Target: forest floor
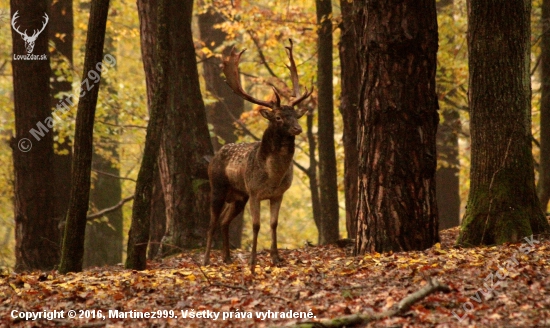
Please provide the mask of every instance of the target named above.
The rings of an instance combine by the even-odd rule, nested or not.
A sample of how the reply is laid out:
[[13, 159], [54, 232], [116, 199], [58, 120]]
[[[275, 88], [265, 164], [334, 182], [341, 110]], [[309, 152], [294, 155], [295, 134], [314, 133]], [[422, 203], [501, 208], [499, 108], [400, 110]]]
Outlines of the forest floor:
[[[458, 227], [441, 232], [441, 243], [425, 251], [379, 254], [351, 257], [351, 249], [333, 246], [311, 247], [279, 251], [286, 264], [273, 268], [267, 250], [260, 252], [255, 276], [251, 275], [246, 263], [250, 253], [238, 250], [232, 253], [235, 260], [231, 266], [221, 263], [219, 250], [213, 252], [212, 265], [200, 268], [199, 264], [203, 252], [193, 251], [159, 261], [148, 262], [148, 271], [125, 270], [122, 266], [95, 268], [80, 273], [63, 275], [56, 272], [8, 273], [0, 276], [0, 327], [269, 327], [324, 320], [352, 314], [373, 312], [377, 313], [394, 308], [402, 299], [426, 285], [428, 279], [436, 279], [450, 287], [450, 293], [436, 292], [418, 301], [400, 315], [356, 326], [361, 327], [535, 327], [550, 326], [550, 241], [547, 236], [535, 236], [520, 243], [478, 248], [457, 248], [453, 246], [458, 234]], [[54, 320], [31, 318], [38, 315], [45, 316], [57, 314]], [[156, 319], [134, 318], [147, 313]], [[29, 320], [18, 318], [26, 315], [30, 316]]]

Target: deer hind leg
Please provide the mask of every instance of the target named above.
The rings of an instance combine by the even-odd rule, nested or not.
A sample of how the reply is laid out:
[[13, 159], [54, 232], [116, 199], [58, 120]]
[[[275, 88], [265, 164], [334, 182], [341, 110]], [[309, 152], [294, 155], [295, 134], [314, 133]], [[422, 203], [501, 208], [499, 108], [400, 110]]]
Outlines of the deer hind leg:
[[275, 265], [281, 262], [280, 258], [278, 254], [277, 241], [277, 234], [276, 230], [278, 225], [278, 217], [280, 208], [282, 201], [282, 196], [270, 199], [270, 223], [272, 242], [270, 251], [273, 265]]
[[222, 213], [221, 225], [221, 229], [223, 240], [223, 258], [224, 262], [228, 264], [232, 262], [230, 254], [229, 245], [229, 227], [234, 218], [238, 215], [243, 211], [248, 200], [248, 197], [243, 200], [239, 200], [232, 203], [226, 204], [226, 205]]
[[226, 194], [226, 190], [222, 189], [217, 189], [214, 187], [212, 187], [210, 212], [211, 212], [210, 222], [207, 239], [206, 249], [204, 258], [203, 265], [208, 265], [210, 261], [210, 252], [212, 245], [212, 241], [214, 233], [219, 221], [219, 218], [225, 203]]
[[250, 261], [250, 268], [252, 275], [254, 273], [256, 262], [257, 239], [260, 228], [260, 200], [256, 197], [250, 197], [250, 211], [252, 219], [253, 227], [253, 236], [252, 251]]

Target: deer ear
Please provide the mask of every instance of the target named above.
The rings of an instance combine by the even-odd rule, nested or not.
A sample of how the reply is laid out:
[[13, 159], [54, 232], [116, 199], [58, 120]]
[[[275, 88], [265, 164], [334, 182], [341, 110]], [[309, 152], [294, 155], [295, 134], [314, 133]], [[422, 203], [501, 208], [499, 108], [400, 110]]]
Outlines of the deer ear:
[[259, 110], [261, 115], [265, 118], [271, 121], [272, 120], [274, 119], [274, 116], [273, 112], [267, 109], [263, 108], [262, 108]]
[[304, 106], [305, 107], [303, 107], [296, 109], [297, 117], [298, 119], [302, 117], [302, 116], [308, 112], [308, 108]]

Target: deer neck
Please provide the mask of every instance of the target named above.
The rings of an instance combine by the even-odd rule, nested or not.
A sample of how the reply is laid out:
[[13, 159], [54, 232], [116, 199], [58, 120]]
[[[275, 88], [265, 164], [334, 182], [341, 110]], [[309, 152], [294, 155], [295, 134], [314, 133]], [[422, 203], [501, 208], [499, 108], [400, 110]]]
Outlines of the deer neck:
[[289, 165], [293, 158], [295, 147], [295, 136], [285, 134], [270, 125], [263, 135], [260, 148], [258, 155], [260, 160], [265, 160], [271, 157], [276, 157], [280, 160], [282, 165]]

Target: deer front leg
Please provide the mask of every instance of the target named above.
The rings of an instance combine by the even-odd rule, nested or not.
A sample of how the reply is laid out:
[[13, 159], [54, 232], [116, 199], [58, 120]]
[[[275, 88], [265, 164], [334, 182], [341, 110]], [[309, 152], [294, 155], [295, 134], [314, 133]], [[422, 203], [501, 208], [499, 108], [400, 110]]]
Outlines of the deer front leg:
[[278, 217], [280, 208], [282, 201], [282, 196], [270, 199], [270, 217], [271, 215], [270, 222], [272, 242], [270, 251], [273, 265], [276, 265], [281, 262], [278, 254], [277, 239], [277, 234], [276, 230], [278, 225]]
[[252, 274], [254, 274], [256, 262], [257, 239], [260, 228], [260, 200], [256, 197], [250, 197], [250, 210], [252, 219], [253, 227], [253, 238], [252, 251], [250, 261], [250, 269]]

